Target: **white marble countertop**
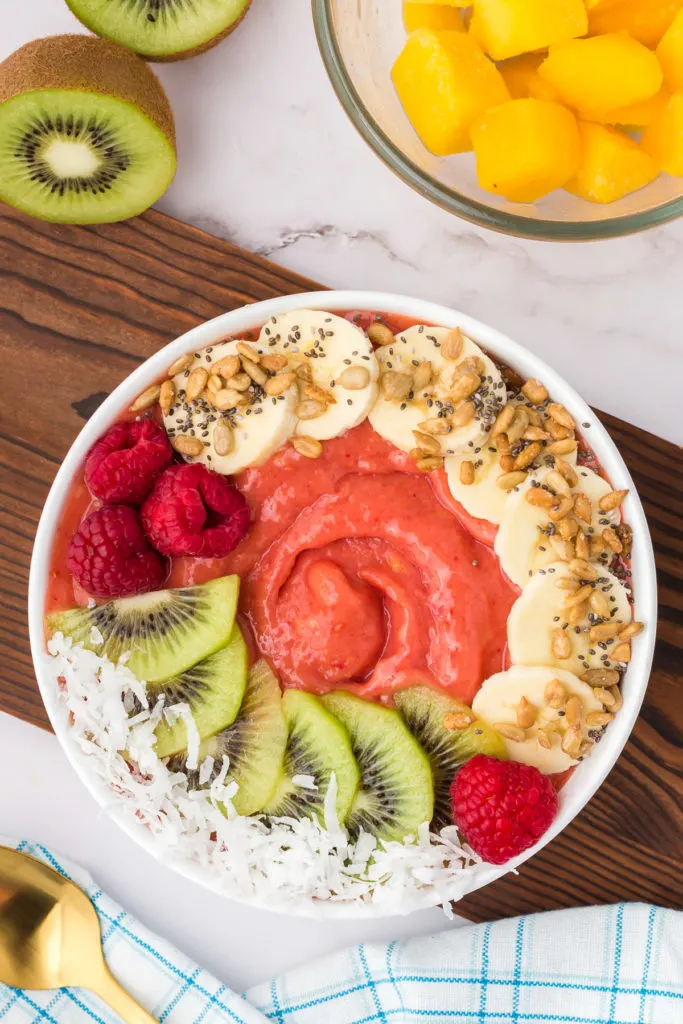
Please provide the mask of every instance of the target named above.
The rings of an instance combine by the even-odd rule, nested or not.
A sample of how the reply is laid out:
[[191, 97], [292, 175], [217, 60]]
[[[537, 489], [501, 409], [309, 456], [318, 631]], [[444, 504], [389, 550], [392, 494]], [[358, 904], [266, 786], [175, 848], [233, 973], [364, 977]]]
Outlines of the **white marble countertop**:
[[[218, 48], [189, 62], [157, 67], [176, 113], [180, 159], [178, 176], [159, 206], [167, 212], [332, 286], [378, 288], [418, 295], [455, 306], [498, 327], [546, 358], [592, 403], [674, 441], [683, 442], [678, 390], [683, 361], [682, 222], [630, 238], [602, 243], [564, 245], [516, 240], [479, 229], [430, 205], [390, 173], [365, 146], [338, 105], [317, 52], [308, 0], [256, 0], [244, 25]], [[331, 949], [361, 939], [386, 938], [448, 926], [438, 911], [372, 924], [316, 924], [253, 911], [216, 898], [159, 867], [106, 819], [72, 773], [54, 738], [0, 714], [0, 819], [2, 832], [39, 839], [84, 864], [117, 899], [237, 989]], [[0, 37], [0, 59], [35, 36], [81, 29], [62, 0], [34, 0], [13, 6]]]

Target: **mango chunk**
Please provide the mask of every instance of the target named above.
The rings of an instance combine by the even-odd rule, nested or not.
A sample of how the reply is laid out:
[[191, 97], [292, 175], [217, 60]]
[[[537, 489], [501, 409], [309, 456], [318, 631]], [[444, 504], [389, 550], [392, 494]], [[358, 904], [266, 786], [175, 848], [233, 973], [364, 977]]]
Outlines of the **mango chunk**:
[[580, 140], [576, 120], [572, 112], [558, 104], [532, 99], [516, 99], [487, 110], [474, 124], [471, 133], [476, 159], [479, 184], [486, 190], [515, 202], [533, 202], [564, 184], [576, 173], [580, 160]]
[[425, 28], [437, 31], [443, 30], [465, 32], [466, 28], [460, 11], [457, 7], [440, 3], [426, 3], [419, 0], [405, 0], [403, 7], [403, 14], [404, 26], [409, 34], [420, 28]]
[[554, 102], [561, 101], [557, 90], [538, 76], [538, 69], [545, 58], [545, 54], [526, 54], [502, 63], [499, 68], [513, 99], [533, 97]]
[[470, 149], [469, 130], [474, 120], [488, 108], [509, 99], [509, 93], [500, 72], [469, 35], [455, 32], [435, 32], [422, 28], [410, 35], [392, 70], [393, 83], [407, 115], [425, 146], [436, 155], [446, 155]]
[[611, 203], [647, 185], [658, 177], [659, 169], [652, 159], [634, 140], [614, 129], [588, 122], [579, 122], [579, 131], [581, 142], [581, 156], [578, 170], [564, 187], [570, 192], [594, 203]]
[[640, 128], [647, 126], [654, 121], [668, 101], [671, 95], [670, 91], [665, 86], [659, 92], [650, 98], [618, 109], [609, 113], [599, 120], [604, 123], [630, 126]]
[[683, 90], [673, 94], [657, 118], [646, 128], [641, 141], [642, 148], [650, 155], [661, 170], [675, 176], [683, 176]]
[[592, 38], [573, 40], [553, 49], [539, 69], [539, 76], [556, 89], [566, 104], [577, 110], [580, 115], [590, 120], [600, 120], [607, 114], [622, 107], [648, 99], [659, 91], [663, 82], [663, 75], [656, 56], [641, 43], [633, 39], [624, 31]]
[[485, 43], [484, 48], [495, 60], [504, 60], [531, 51], [542, 49], [584, 35], [588, 27], [588, 17], [583, 0], [474, 0], [474, 16]]
[[656, 50], [656, 55], [662, 68], [666, 85], [673, 91], [683, 90], [683, 8], [676, 16], [662, 38]]
[[679, 11], [683, 6], [683, 0], [602, 0], [589, 14], [589, 35], [597, 35], [611, 33], [623, 30], [629, 32], [632, 37], [650, 48], [655, 48]]

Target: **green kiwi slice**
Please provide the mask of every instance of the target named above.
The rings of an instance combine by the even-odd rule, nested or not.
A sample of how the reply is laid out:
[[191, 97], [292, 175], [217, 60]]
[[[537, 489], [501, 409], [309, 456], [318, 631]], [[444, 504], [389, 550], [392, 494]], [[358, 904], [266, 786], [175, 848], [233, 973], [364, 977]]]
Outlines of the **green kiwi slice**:
[[[237, 782], [239, 788], [232, 802], [238, 813], [245, 816], [258, 813], [266, 805], [276, 786], [283, 762], [287, 740], [287, 726], [283, 713], [279, 682], [265, 660], [259, 660], [249, 671], [244, 699], [234, 723], [201, 744], [199, 763], [209, 756], [214, 758], [214, 768], [206, 784], [208, 786], [221, 770], [224, 755], [228, 757], [230, 764], [228, 778]], [[187, 772], [189, 788], [200, 789], [199, 770], [187, 770], [185, 754], [169, 759], [169, 770]]]
[[250, 0], [67, 0], [68, 5], [79, 20], [95, 33], [129, 48], [147, 59], [159, 61], [183, 59], [204, 51], [219, 42], [235, 28], [248, 9]]
[[[460, 766], [476, 754], [481, 753], [503, 760], [507, 758], [504, 744], [499, 734], [482, 720], [473, 715], [471, 708], [442, 693], [425, 686], [415, 686], [394, 693], [394, 703], [409, 730], [419, 743], [429, 759], [433, 775], [435, 799], [433, 830], [437, 831], [446, 826], [453, 824], [450, 802], [450, 787]], [[448, 715], [468, 715], [472, 720], [468, 727], [459, 729], [446, 729], [444, 722]]]
[[151, 684], [177, 676], [227, 644], [233, 629], [240, 581], [238, 576], [227, 576], [194, 587], [159, 591], [115, 600], [92, 608], [81, 607], [47, 616], [47, 627], [50, 634], [61, 632], [89, 650], [118, 662], [122, 655], [129, 654], [126, 665], [137, 678]]
[[[247, 648], [239, 628], [235, 625], [227, 645], [179, 675], [167, 681], [148, 686], [148, 695], [151, 703], [163, 693], [166, 708], [183, 702], [189, 706], [201, 740], [205, 740], [229, 725], [235, 720], [243, 700], [246, 685], [248, 664]], [[159, 757], [165, 757], [187, 749], [187, 732], [184, 720], [179, 719], [172, 724], [164, 720], [157, 726], [155, 750]]]
[[143, 212], [163, 194], [175, 174], [176, 158], [173, 116], [165, 93], [152, 71], [136, 55], [112, 43], [87, 36], [68, 35], [36, 40], [19, 49], [0, 65], [0, 199], [30, 215], [50, 221], [79, 224], [119, 221]]
[[415, 835], [420, 825], [432, 820], [434, 799], [432, 777], [428, 760], [396, 711], [362, 699], [343, 691], [336, 691], [321, 698], [325, 707], [341, 721], [349, 733], [352, 749], [360, 769], [361, 783], [346, 820], [346, 827], [353, 837], [362, 830], [384, 840], [402, 840], [409, 835]]
[[[339, 822], [343, 823], [349, 811], [360, 781], [359, 771], [346, 730], [334, 716], [328, 712], [317, 697], [309, 693], [296, 690], [287, 690], [283, 697], [282, 706], [288, 729], [288, 739], [283, 763], [274, 793], [263, 809], [264, 813], [276, 817], [291, 817], [298, 818], [316, 816], [324, 825], [324, 804], [332, 773], [334, 773], [337, 786], [336, 808]], [[317, 788], [313, 789], [297, 786], [293, 781], [298, 776], [312, 776]]]

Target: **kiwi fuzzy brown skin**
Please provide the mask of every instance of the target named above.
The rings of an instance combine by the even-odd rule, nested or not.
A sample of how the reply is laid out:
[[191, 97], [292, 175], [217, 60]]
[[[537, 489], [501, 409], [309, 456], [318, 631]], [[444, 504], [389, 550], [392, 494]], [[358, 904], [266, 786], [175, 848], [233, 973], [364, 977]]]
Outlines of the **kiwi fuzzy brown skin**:
[[169, 101], [158, 79], [138, 55], [115, 43], [96, 37], [77, 34], [65, 34], [40, 38], [28, 43], [16, 51], [0, 64], [0, 104], [22, 93], [43, 90], [80, 90], [115, 97], [140, 109], [166, 137], [176, 152], [175, 124]]
[[[243, 20], [251, 7], [252, 0], [249, 0], [244, 10], [238, 18], [230, 25], [211, 39], [193, 48], [165, 55], [159, 55], [147, 54], [141, 51], [134, 51], [145, 61], [156, 63], [172, 63], [198, 56], [212, 49], [233, 33]], [[72, 9], [71, 4], [67, 1], [68, 5], [79, 21], [92, 31], [97, 31], [81, 15]]]

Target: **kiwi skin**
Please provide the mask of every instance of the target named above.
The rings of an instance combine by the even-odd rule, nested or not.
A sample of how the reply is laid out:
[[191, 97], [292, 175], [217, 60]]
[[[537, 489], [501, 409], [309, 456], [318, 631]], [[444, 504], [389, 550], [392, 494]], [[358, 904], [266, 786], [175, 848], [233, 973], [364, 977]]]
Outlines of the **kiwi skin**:
[[[251, 0], [249, 0], [241, 15], [230, 25], [211, 39], [193, 48], [165, 55], [151, 55], [136, 51], [143, 60], [156, 63], [171, 63], [195, 57], [213, 48], [230, 35], [241, 23], [251, 6]], [[67, 0], [67, 4], [79, 21], [92, 31], [96, 31], [81, 14], [73, 10], [71, 3]]]
[[141, 110], [167, 138], [176, 152], [175, 124], [169, 101], [158, 79], [139, 56], [115, 43], [96, 37], [77, 34], [65, 34], [36, 39], [21, 47], [0, 64], [0, 103], [27, 92], [46, 90], [69, 90], [96, 93], [117, 98]]

